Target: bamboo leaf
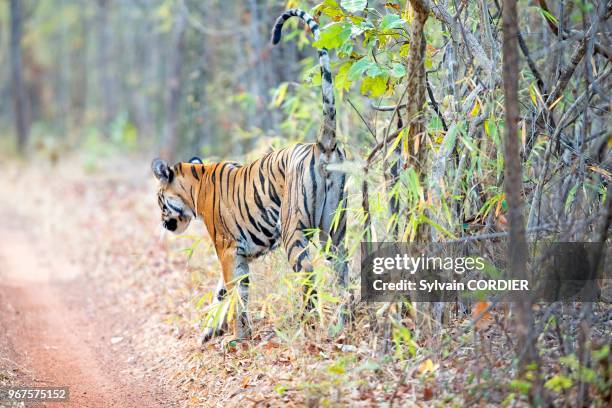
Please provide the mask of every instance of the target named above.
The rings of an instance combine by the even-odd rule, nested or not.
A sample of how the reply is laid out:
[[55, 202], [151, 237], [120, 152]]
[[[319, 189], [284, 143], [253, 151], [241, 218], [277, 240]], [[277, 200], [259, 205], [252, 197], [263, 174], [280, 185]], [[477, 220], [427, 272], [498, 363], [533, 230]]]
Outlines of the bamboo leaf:
[[288, 82], [284, 82], [278, 87], [273, 100], [273, 106], [276, 107], [280, 107], [286, 95], [288, 87]]
[[400, 131], [393, 143], [388, 149], [387, 153], [384, 159], [385, 160], [389, 159], [389, 158], [395, 151], [400, 142], [401, 141], [405, 131], [405, 129], [401, 130], [403, 131]]
[[453, 234], [445, 228], [443, 227], [439, 224], [424, 215], [420, 216], [422, 217], [423, 221], [435, 228], [438, 231], [442, 233], [448, 237], [454, 239], [456, 238], [454, 234]]
[[545, 10], [541, 8], [539, 8], [539, 10], [543, 17], [548, 20], [556, 24], [558, 24], [558, 19], [552, 14], [547, 10]]

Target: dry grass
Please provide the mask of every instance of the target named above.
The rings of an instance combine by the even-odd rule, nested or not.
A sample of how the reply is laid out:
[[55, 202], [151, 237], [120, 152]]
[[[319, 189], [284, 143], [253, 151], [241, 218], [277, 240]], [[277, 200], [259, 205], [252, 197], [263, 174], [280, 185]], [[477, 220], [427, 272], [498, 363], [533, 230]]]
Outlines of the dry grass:
[[[13, 192], [10, 199], [20, 202], [42, 233], [52, 234], [78, 266], [85, 269], [89, 288], [97, 307], [117, 314], [117, 330], [133, 347], [132, 372], [179, 391], [183, 406], [384, 406], [390, 403], [405, 406], [456, 405], [479, 403], [484, 406], [512, 402], [507, 395], [519, 395], [510, 382], [513, 374], [512, 331], [493, 321], [476, 332], [469, 317], [457, 317], [435, 331], [435, 336], [417, 336], [422, 319], [403, 318], [402, 324], [390, 325], [391, 337], [397, 343], [382, 355], [379, 328], [394, 311], [379, 309], [379, 316], [368, 314], [365, 305], [358, 305], [354, 324], [339, 335], [330, 335], [340, 293], [331, 286], [328, 268], [320, 261], [321, 312], [301, 320], [301, 277], [291, 274], [281, 250], [253, 264], [250, 311], [254, 327], [254, 340], [235, 344], [229, 334], [212, 340], [203, 347], [198, 344], [199, 320], [205, 313], [207, 303], [200, 300], [213, 289], [219, 273], [216, 259], [201, 224], [192, 226], [184, 237], [160, 236], [154, 184], [143, 159], [106, 160], [97, 164], [97, 169], [86, 171], [77, 156], [53, 167], [44, 163], [34, 166], [24, 163], [9, 166], [5, 173], [5, 186]], [[610, 315], [610, 306], [596, 305], [593, 336], [604, 336]], [[547, 344], [548, 353], [544, 356], [551, 374], [560, 370], [555, 358], [559, 344], [553, 338], [544, 336], [538, 340]], [[575, 323], [569, 318], [562, 324], [575, 329]], [[564, 316], [578, 316], [577, 310], [567, 310]], [[191, 257], [183, 250], [195, 248]]]

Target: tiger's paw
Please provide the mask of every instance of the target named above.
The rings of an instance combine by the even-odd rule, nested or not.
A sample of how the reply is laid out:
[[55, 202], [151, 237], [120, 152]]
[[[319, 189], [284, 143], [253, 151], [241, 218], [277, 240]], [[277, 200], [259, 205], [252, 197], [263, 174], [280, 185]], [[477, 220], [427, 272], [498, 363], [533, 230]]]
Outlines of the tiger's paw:
[[220, 328], [215, 329], [211, 327], [206, 327], [200, 336], [200, 344], [203, 345], [214, 337], [216, 337], [222, 335], [224, 331]]
[[237, 327], [234, 333], [234, 339], [240, 341], [246, 340], [250, 340], [252, 337], [252, 331], [251, 327], [249, 323], [244, 324], [244, 325]]

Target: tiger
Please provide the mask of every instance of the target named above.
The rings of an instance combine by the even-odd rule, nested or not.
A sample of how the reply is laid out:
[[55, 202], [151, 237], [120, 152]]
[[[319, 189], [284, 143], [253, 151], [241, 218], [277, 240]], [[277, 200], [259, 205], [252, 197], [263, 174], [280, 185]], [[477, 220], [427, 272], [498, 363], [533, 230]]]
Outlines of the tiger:
[[[348, 274], [345, 243], [346, 225], [346, 175], [335, 166], [345, 161], [345, 152], [336, 140], [336, 110], [328, 50], [322, 48], [318, 50], [321, 79], [323, 120], [315, 142], [298, 144], [269, 152], [246, 166], [232, 160], [206, 164], [197, 158], [170, 166], [161, 158], [154, 159], [151, 165], [154, 176], [159, 182], [158, 199], [163, 227], [176, 234], [184, 232], [192, 219], [202, 219], [214, 245], [222, 273], [213, 294], [213, 305], [222, 301], [230, 290], [237, 290], [239, 301], [235, 302], [233, 333], [236, 339], [250, 339], [252, 334], [251, 324], [247, 311], [249, 279], [249, 263], [275, 249], [282, 243], [289, 263], [294, 271], [312, 275], [313, 267], [308, 245], [313, 238], [312, 230], [318, 230], [320, 243], [332, 242], [327, 259], [333, 263], [337, 280], [342, 288], [347, 286]], [[272, 44], [280, 43], [283, 24], [292, 17], [297, 17], [309, 27], [316, 41], [320, 35], [319, 26], [312, 16], [299, 9], [289, 9], [278, 17], [272, 31]], [[202, 344], [221, 333], [227, 328], [225, 315], [206, 322], [201, 337]], [[308, 309], [312, 308], [317, 293], [311, 289], [304, 294]]]

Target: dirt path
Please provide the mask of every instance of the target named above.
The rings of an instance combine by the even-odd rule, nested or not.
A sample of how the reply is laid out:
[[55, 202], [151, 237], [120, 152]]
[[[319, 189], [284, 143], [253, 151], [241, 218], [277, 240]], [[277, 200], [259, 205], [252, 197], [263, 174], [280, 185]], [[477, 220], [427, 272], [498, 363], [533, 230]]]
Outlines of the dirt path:
[[[31, 406], [94, 407], [167, 407], [175, 405], [172, 396], [157, 386], [158, 382], [146, 377], [131, 360], [130, 345], [120, 337], [112, 337], [122, 311], [96, 307], [98, 300], [106, 296], [79, 268], [62, 249], [61, 240], [54, 240], [52, 235], [39, 233], [35, 224], [4, 198], [0, 203], [0, 213], [3, 219], [0, 223], [0, 338], [0, 356], [20, 367], [18, 378], [20, 386], [69, 387], [70, 399], [68, 403], [42, 404], [31, 404]], [[127, 321], [138, 317], [129, 315], [122, 318]]]

